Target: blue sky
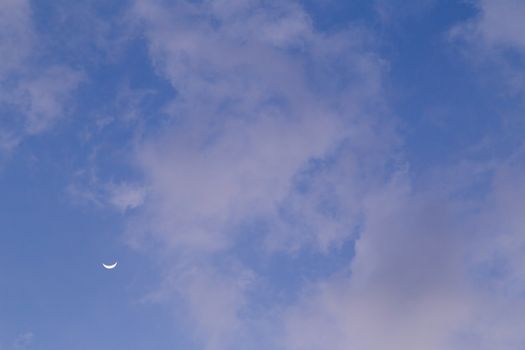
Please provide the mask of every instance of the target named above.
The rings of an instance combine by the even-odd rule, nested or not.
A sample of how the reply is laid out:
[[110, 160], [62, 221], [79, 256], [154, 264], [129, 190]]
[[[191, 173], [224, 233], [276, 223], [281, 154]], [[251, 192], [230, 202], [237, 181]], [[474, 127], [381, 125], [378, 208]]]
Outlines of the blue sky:
[[[523, 349], [525, 318], [524, 151], [525, 73], [524, 4], [518, 0], [420, 1], [371, 0], [367, 1], [153, 0], [63, 2], [59, 1], [1, 0], [0, 15], [0, 350], [120, 349], [255, 350], [365, 350], [388, 349], [468, 350]], [[101, 264], [119, 261], [116, 270], [105, 270]]]

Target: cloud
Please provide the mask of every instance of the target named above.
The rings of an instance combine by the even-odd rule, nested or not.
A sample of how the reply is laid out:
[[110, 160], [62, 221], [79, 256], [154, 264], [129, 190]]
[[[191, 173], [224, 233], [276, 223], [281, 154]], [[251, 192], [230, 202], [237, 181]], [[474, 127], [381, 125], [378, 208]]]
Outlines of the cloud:
[[2, 130], [0, 132], [0, 149], [2, 153], [9, 153], [18, 145], [20, 141], [19, 137], [8, 131]]
[[[411, 181], [413, 174], [403, 156], [393, 121], [383, 100], [382, 75], [387, 64], [376, 55], [370, 34], [354, 28], [331, 34], [319, 32], [298, 3], [248, 1], [168, 2], [136, 1], [129, 15], [143, 32], [156, 73], [170, 82], [177, 95], [164, 111], [170, 118], [163, 130], [146, 136], [135, 148], [136, 165], [144, 177], [145, 197], [129, 197], [121, 203], [142, 203], [130, 218], [128, 236], [134, 247], [153, 250], [166, 267], [162, 284], [149, 299], [174, 304], [180, 318], [187, 317], [199, 343], [205, 349], [270, 348], [277, 346], [288, 349], [427, 349], [434, 350], [520, 348], [525, 341], [519, 332], [524, 304], [520, 298], [522, 241], [518, 226], [499, 227], [516, 219], [519, 195], [507, 189], [520, 185], [520, 166], [515, 165], [505, 174], [503, 162], [483, 164], [495, 174], [484, 198], [473, 200], [464, 194], [479, 173], [475, 169], [451, 165], [417, 188]], [[350, 243], [355, 253], [315, 278], [297, 269], [298, 280], [279, 287], [263, 262], [284, 255], [288, 261], [315, 255], [320, 264]], [[279, 288], [298, 290], [288, 298], [271, 298], [272, 293], [284, 293]], [[264, 311], [256, 306], [260, 299], [268, 300]], [[266, 339], [253, 342], [262, 331]], [[448, 178], [447, 171], [461, 176]], [[162, 247], [150, 244], [152, 238]]]
[[[496, 348], [521, 349], [525, 343], [521, 328], [524, 322], [523, 277], [524, 237], [519, 212], [522, 207], [522, 183], [523, 163], [501, 161], [492, 168], [493, 175], [489, 191], [483, 198], [472, 201], [466, 196], [458, 194], [458, 180], [442, 176], [438, 184], [431, 180], [429, 188], [415, 190], [405, 176], [397, 177], [386, 186], [369, 195], [365, 201], [365, 220], [348, 273], [340, 274], [314, 284], [302, 293], [301, 301], [289, 309], [286, 317], [285, 348], [314, 350], [328, 347], [332, 349], [434, 349], [438, 350], [492, 349]], [[462, 167], [461, 176], [475, 181], [476, 175]]]
[[505, 95], [522, 95], [525, 90], [522, 58], [525, 51], [525, 40], [521, 34], [525, 28], [521, 19], [525, 13], [525, 6], [522, 1], [510, 0], [497, 1], [489, 0], [481, 0], [473, 3], [478, 13], [470, 19], [452, 28], [450, 32], [451, 39], [456, 43], [458, 48], [470, 61], [475, 63], [476, 68], [485, 68], [481, 75], [484, 79], [492, 78], [489, 84], [493, 86], [502, 87]]
[[427, 12], [435, 5], [436, 1], [434, 0], [422, 0], [418, 1], [412, 0], [408, 0], [401, 3], [390, 0], [376, 0], [374, 6], [379, 17], [385, 24], [396, 24], [397, 21], [411, 17], [418, 17]]
[[25, 127], [26, 133], [30, 135], [40, 133], [45, 131], [52, 127], [56, 120], [63, 115], [65, 106], [70, 100], [70, 94], [82, 79], [82, 75], [78, 72], [66, 67], [50, 67], [33, 79], [29, 79], [19, 86], [16, 96], [19, 100], [17, 104], [19, 108], [26, 117]]
[[18, 336], [14, 342], [12, 346], [13, 350], [23, 350], [28, 349], [31, 345], [33, 341], [34, 335], [32, 332], [27, 332]]
[[521, 19], [525, 11], [525, 5], [522, 1], [514, 0], [495, 1], [493, 0], [482, 0], [477, 3], [479, 13], [474, 20], [462, 27], [464, 34], [478, 37], [484, 44], [500, 48], [517, 48], [521, 50], [525, 49], [525, 39], [519, 34], [525, 29]]
[[132, 184], [123, 183], [118, 185], [113, 184], [109, 186], [109, 191], [110, 203], [117, 208], [122, 211], [136, 208], [142, 205], [146, 192], [144, 188], [131, 185]]
[[[522, 349], [524, 345], [525, 237], [522, 232], [524, 165], [519, 152], [505, 160], [487, 161], [449, 166], [418, 182], [404, 156], [393, 118], [384, 100], [383, 75], [389, 65], [378, 56], [372, 34], [352, 25], [339, 32], [321, 33], [298, 1], [222, 0], [172, 2], [136, 0], [127, 14], [132, 33], [140, 32], [157, 75], [169, 82], [176, 95], [164, 108], [161, 129], [136, 132], [129, 151], [141, 178], [102, 183], [95, 165], [77, 174], [88, 186], [72, 184], [68, 190], [76, 198], [124, 213], [128, 224], [127, 237], [131, 245], [160, 259], [162, 281], [143, 299], [168, 304], [199, 347], [212, 350], [233, 349], [347, 350], [404, 349], [457, 350]], [[7, 54], [0, 66], [0, 103], [6, 122], [0, 125], [0, 151], [10, 152], [27, 137], [49, 131], [68, 111], [74, 92], [85, 76], [67, 65], [43, 63], [38, 33], [33, 28], [29, 1], [3, 1], [0, 19], [0, 49]], [[510, 49], [522, 51], [524, 43], [520, 36], [522, 4], [508, 0], [479, 2], [480, 14], [452, 32], [488, 56]], [[151, 90], [134, 91], [124, 83], [115, 100], [115, 110], [130, 128], [147, 129], [140, 121], [146, 112], [140, 103]], [[394, 8], [389, 1], [376, 2], [385, 19], [422, 13], [435, 3], [431, 0], [416, 5], [412, 0], [405, 8]], [[117, 118], [103, 116], [94, 122], [93, 136]], [[100, 47], [111, 51], [111, 40], [103, 40], [109, 27], [99, 28]], [[29, 346], [33, 334], [27, 332], [13, 346], [19, 349]], [[485, 175], [489, 184], [471, 193]]]
[[[210, 5], [182, 3], [169, 11], [152, 2], [137, 2], [135, 9], [144, 26], [150, 45], [151, 57], [162, 75], [170, 79], [178, 95], [169, 110], [175, 121], [175, 126], [151, 142], [146, 142], [138, 154], [139, 162], [149, 178], [154, 196], [168, 217], [191, 226], [204, 222], [215, 227], [211, 230], [202, 228], [199, 234], [169, 234], [172, 242], [202, 235], [213, 235], [202, 238], [219, 247], [227, 243], [228, 238], [219, 238], [220, 231], [250, 215], [255, 216], [274, 211], [277, 203], [289, 194], [294, 176], [313, 158], [321, 158], [337, 149], [344, 141], [356, 147], [377, 143], [389, 143], [373, 131], [374, 115], [368, 123], [359, 118], [364, 98], [376, 96], [381, 62], [361, 48], [354, 33], [331, 37], [315, 34], [301, 9], [295, 5], [265, 7], [257, 2], [242, 2], [239, 6], [210, 1]], [[280, 40], [260, 34], [277, 21], [294, 21], [299, 17], [304, 19], [300, 36], [294, 27], [279, 34]], [[239, 12], [248, 17], [245, 30], [237, 29]], [[220, 22], [217, 30], [210, 24], [207, 15]], [[340, 64], [342, 69], [335, 72], [330, 64]], [[297, 46], [299, 53], [293, 53]], [[338, 62], [348, 60], [344, 65]]]
[[3, 116], [0, 126], [0, 148], [5, 152], [12, 151], [23, 138], [49, 130], [66, 111], [65, 107], [70, 101], [70, 95], [83, 79], [81, 73], [65, 65], [53, 65], [41, 63], [42, 43], [33, 27], [31, 8], [28, 1], [3, 1], [1, 5], [2, 9], [0, 17], [0, 50], [4, 53], [0, 68], [0, 110]]
[[[270, 229], [262, 234], [266, 239], [260, 251], [299, 251], [307, 246], [325, 252], [352, 237], [359, 220], [359, 202], [365, 192], [383, 177], [396, 141], [389, 121], [380, 117], [385, 113], [380, 95], [383, 63], [370, 49], [372, 42], [364, 31], [351, 28], [340, 33], [328, 34], [317, 32], [304, 10], [295, 2], [236, 1], [184, 2], [169, 5], [163, 2], [137, 1], [132, 12], [148, 43], [151, 59], [159, 75], [169, 80], [177, 96], [165, 110], [172, 118], [166, 130], [137, 146], [137, 165], [144, 175], [148, 195], [140, 211], [130, 223], [130, 240], [139, 246], [153, 237], [163, 243], [162, 256], [172, 264], [166, 275], [178, 282], [165, 284], [166, 292], [186, 298], [190, 317], [210, 350], [239, 345], [235, 339], [248, 332], [246, 310], [251, 308], [250, 288], [237, 282], [247, 275], [258, 277], [258, 271], [236, 258], [236, 247], [242, 239], [255, 240], [241, 228], [261, 222]], [[297, 221], [302, 219], [309, 230], [302, 235]], [[328, 203], [332, 192], [339, 193], [338, 200]]]
[[118, 211], [124, 213], [142, 206], [145, 200], [147, 194], [147, 190], [144, 186], [131, 182], [105, 182], [99, 179], [96, 167], [92, 166], [85, 170], [77, 171], [74, 181], [67, 186], [67, 193], [75, 204], [87, 204], [106, 209], [110, 208]]
[[[367, 197], [365, 207], [365, 220], [364, 227], [356, 243], [355, 254], [350, 266], [350, 276], [338, 276], [320, 283], [303, 296], [303, 301], [290, 309], [287, 321], [287, 335], [285, 348], [290, 349], [364, 349], [456, 349], [452, 345], [456, 334], [468, 319], [472, 301], [465, 283], [461, 249], [465, 247], [466, 237], [453, 224], [455, 215], [448, 203], [432, 194], [414, 194], [406, 179], [400, 178]], [[318, 338], [313, 334], [325, 334]]]
[[1, 30], [0, 39], [0, 47], [3, 54], [3, 58], [0, 67], [0, 77], [4, 77], [8, 73], [22, 69], [22, 63], [31, 53], [31, 49], [35, 41], [31, 18], [31, 11], [29, 2], [25, 1], [7, 0], [1, 3], [2, 10], [0, 14], [0, 26]]
[[226, 263], [222, 262], [214, 266], [201, 260], [200, 262], [195, 261], [182, 263], [168, 271], [162, 283], [162, 288], [158, 289], [147, 296], [145, 300], [170, 306], [179, 317], [185, 315], [180, 323], [190, 335], [199, 347], [207, 349], [222, 349], [241, 345], [250, 340], [251, 334], [247, 334], [248, 327], [243, 318], [239, 317], [249, 300], [247, 294], [253, 287], [256, 282], [253, 272], [237, 263], [232, 261]]

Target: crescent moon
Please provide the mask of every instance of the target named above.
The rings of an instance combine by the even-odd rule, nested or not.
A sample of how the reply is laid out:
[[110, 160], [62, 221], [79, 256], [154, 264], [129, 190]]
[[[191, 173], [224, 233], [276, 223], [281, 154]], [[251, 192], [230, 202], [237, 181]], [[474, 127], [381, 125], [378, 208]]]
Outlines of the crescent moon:
[[104, 268], [109, 269], [107, 270], [113, 269], [117, 266], [117, 262], [113, 263], [115, 264], [109, 265], [102, 263], [104, 264], [102, 264]]

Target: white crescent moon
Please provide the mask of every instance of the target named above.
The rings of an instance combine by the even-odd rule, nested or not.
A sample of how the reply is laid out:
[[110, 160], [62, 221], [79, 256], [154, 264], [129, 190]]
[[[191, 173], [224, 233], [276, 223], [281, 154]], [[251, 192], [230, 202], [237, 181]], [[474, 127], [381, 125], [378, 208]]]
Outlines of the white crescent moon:
[[113, 263], [115, 264], [109, 265], [102, 263], [104, 264], [102, 264], [104, 268], [109, 269], [113, 269], [117, 266], [117, 262]]

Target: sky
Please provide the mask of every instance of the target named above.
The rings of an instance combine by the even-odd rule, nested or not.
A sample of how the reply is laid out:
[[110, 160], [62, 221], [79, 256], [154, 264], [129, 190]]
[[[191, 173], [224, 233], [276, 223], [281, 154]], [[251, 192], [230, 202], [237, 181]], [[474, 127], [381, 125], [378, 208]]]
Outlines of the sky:
[[[57, 1], [0, 0], [0, 350], [146, 350], [417, 350], [520, 350], [525, 348], [525, 142], [525, 24], [525, 2], [517, 0], [117, 0]], [[101, 265], [119, 262], [112, 271]]]

